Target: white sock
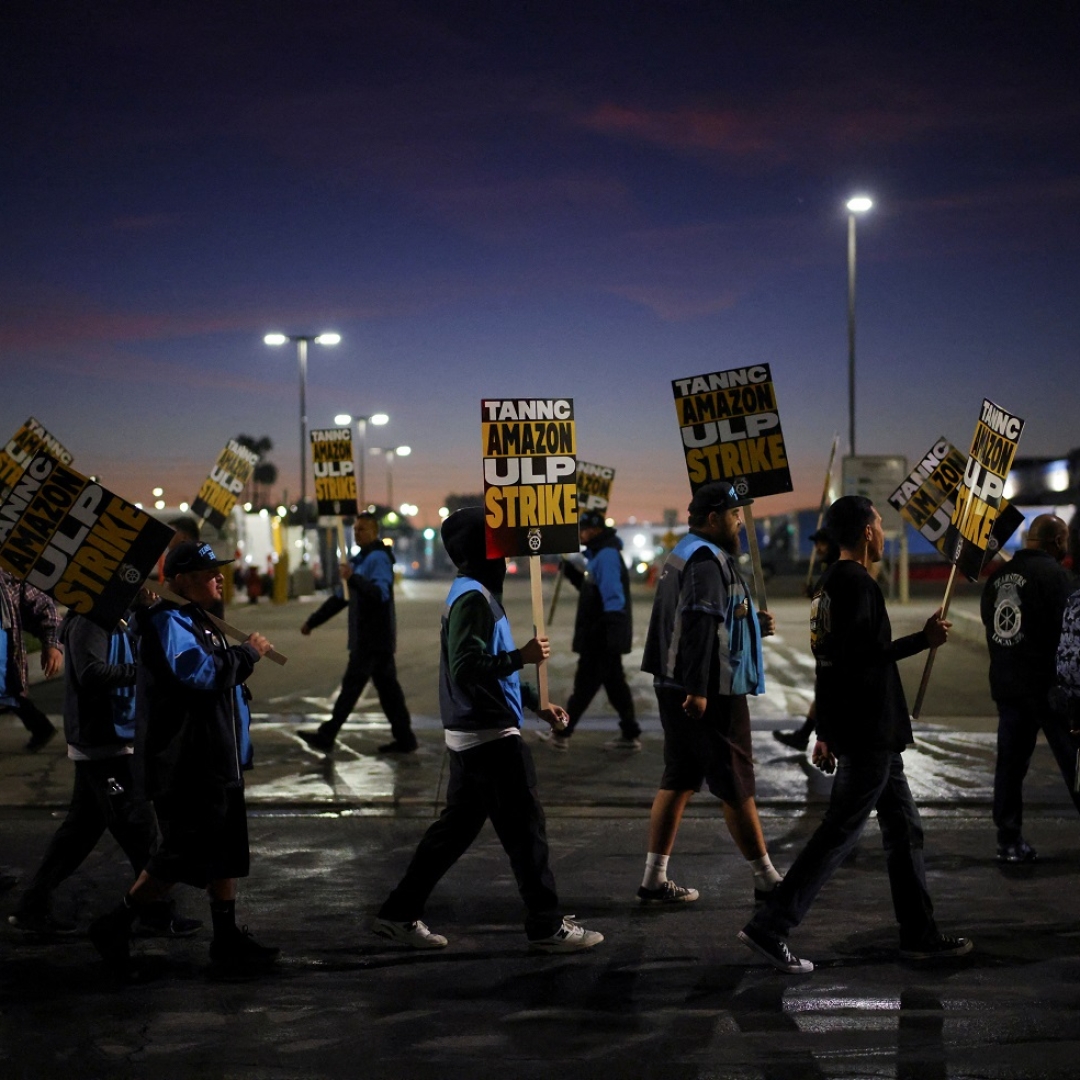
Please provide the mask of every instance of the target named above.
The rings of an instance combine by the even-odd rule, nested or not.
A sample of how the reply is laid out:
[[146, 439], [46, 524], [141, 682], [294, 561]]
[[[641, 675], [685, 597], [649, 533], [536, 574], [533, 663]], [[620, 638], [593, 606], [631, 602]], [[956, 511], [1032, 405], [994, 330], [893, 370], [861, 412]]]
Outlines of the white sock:
[[766, 854], [760, 858], [748, 860], [754, 876], [754, 888], [761, 890], [770, 891], [776, 884], [782, 880], [781, 876], [774, 868], [768, 855]]
[[667, 879], [666, 871], [670, 856], [649, 852], [646, 858], [646, 865], [642, 883], [642, 887], [649, 889], [659, 888]]

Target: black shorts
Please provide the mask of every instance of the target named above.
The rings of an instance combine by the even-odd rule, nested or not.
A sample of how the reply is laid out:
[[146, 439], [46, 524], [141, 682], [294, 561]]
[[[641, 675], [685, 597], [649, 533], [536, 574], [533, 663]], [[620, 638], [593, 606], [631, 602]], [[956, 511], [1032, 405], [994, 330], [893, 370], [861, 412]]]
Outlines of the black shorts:
[[680, 791], [700, 791], [703, 781], [713, 795], [732, 805], [739, 805], [755, 795], [755, 777], [753, 764], [749, 713], [745, 696], [714, 695], [709, 698], [704, 716], [699, 720], [689, 718], [682, 707], [686, 697], [685, 690], [659, 686], [655, 688], [664, 735], [664, 772], [659, 786], [661, 790]]
[[249, 851], [246, 808], [243, 788], [216, 785], [162, 793], [154, 798], [161, 834], [161, 839], [146, 868], [152, 876], [170, 883], [183, 883], [204, 889], [210, 881], [246, 877], [249, 872]]

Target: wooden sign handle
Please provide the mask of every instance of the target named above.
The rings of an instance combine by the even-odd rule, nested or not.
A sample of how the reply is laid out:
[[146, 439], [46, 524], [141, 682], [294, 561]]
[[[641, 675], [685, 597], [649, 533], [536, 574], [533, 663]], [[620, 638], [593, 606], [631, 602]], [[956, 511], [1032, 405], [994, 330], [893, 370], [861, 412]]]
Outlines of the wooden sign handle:
[[[540, 637], [546, 636], [542, 590], [541, 565], [540, 555], [529, 556], [533, 625], [534, 623], [534, 636]], [[545, 710], [549, 708], [548, 685], [546, 661], [542, 661], [537, 666], [537, 678], [540, 709]]]
[[758, 608], [761, 611], [767, 611], [767, 600], [756, 532], [751, 506], [747, 504], [744, 508], [744, 522], [751, 556], [754, 585]]
[[[938, 648], [934, 647], [930, 649], [926, 662], [922, 678], [912, 713], [912, 718], [917, 720], [920, 715], [936, 654]], [[942, 619], [947, 618], [951, 596], [956, 574], [956, 567], [953, 563], [950, 573], [942, 606]]]
[[[246, 632], [235, 627], [214, 615], [204, 610], [204, 612], [214, 625], [225, 635], [239, 642], [244, 642], [250, 635]], [[145, 583], [146, 587], [160, 597], [174, 603], [186, 606], [189, 602], [164, 584], [148, 579]], [[287, 657], [272, 649], [266, 654], [266, 658], [281, 666], [286, 665]]]

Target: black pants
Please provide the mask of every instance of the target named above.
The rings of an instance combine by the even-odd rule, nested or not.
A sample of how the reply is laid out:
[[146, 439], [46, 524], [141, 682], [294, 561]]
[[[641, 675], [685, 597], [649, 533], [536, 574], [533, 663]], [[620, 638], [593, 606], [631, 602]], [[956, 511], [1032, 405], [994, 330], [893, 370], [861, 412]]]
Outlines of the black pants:
[[901, 947], [913, 946], [938, 932], [926, 883], [921, 819], [904, 774], [901, 753], [873, 752], [839, 755], [836, 774], [826, 815], [764, 907], [758, 910], [752, 921], [755, 926], [784, 937], [804, 919], [818, 893], [855, 847], [872, 812], [876, 810], [884, 850], [895, 916], [900, 928]]
[[342, 679], [341, 690], [335, 702], [330, 720], [320, 726], [320, 733], [334, 738], [350, 716], [369, 679], [373, 682], [382, 708], [389, 721], [394, 741], [406, 747], [415, 748], [416, 740], [411, 727], [411, 719], [402, 689], [398, 681], [394, 655], [374, 655], [368, 651], [357, 650], [350, 653], [348, 665]]
[[19, 717], [27, 731], [32, 735], [40, 735], [51, 731], [54, 727], [48, 716], [32, 701], [28, 695], [22, 695], [17, 699], [17, 703], [7, 708]]
[[636, 720], [632, 694], [629, 688], [622, 665], [621, 655], [617, 652], [603, 648], [585, 651], [580, 654], [571, 695], [566, 705], [569, 721], [566, 734], [572, 732], [602, 685], [611, 704], [618, 714], [620, 731], [626, 739], [638, 738], [642, 732]]
[[551, 936], [561, 925], [555, 882], [549, 866], [545, 816], [536, 794], [536, 776], [531, 753], [521, 737], [511, 736], [462, 752], [449, 751], [450, 773], [446, 808], [423, 836], [402, 880], [382, 906], [379, 917], [405, 922], [422, 918], [426, 902], [437, 883], [472, 844], [488, 818], [509, 858], [525, 908], [525, 930], [530, 940]]
[[999, 722], [997, 736], [997, 755], [994, 784], [993, 819], [997, 829], [998, 845], [1012, 844], [1021, 839], [1023, 810], [1022, 787], [1036, 744], [1038, 733], [1042, 730], [1076, 807], [1080, 811], [1080, 796], [1075, 789], [1077, 744], [1068, 732], [1065, 718], [1052, 712], [1044, 696], [1036, 698], [998, 701]]
[[19, 904], [18, 911], [23, 913], [48, 910], [50, 894], [59, 884], [76, 871], [108, 829], [123, 851], [137, 874], [145, 867], [157, 835], [157, 826], [152, 807], [146, 802], [133, 800], [131, 793], [131, 755], [100, 760], [75, 762], [75, 779], [71, 802], [65, 819], [52, 838], [41, 863]]

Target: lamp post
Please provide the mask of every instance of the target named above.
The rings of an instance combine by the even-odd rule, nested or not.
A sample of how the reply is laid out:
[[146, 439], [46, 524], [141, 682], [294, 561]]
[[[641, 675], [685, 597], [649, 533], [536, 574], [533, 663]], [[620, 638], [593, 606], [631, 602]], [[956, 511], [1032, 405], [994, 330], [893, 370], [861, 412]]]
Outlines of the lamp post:
[[[307, 417], [306, 400], [307, 378], [307, 358], [308, 344], [312, 342], [325, 346], [337, 345], [341, 339], [339, 334], [332, 332], [326, 332], [316, 335], [288, 335], [280, 333], [269, 333], [264, 336], [264, 343], [271, 346], [279, 346], [291, 341], [296, 343], [299, 369], [300, 393], [300, 503], [302, 519], [306, 526], [307, 514], [306, 494], [307, 486], [306, 458], [307, 454]], [[305, 549], [303, 560], [307, 561], [307, 553]]]
[[870, 210], [873, 205], [872, 200], [864, 195], [850, 198], [846, 205], [849, 212], [848, 221], [848, 385], [849, 407], [849, 452], [852, 457], [856, 454], [855, 397], [855, 327], [856, 263], [856, 215]]
[[395, 447], [373, 447], [371, 452], [379, 452], [383, 454], [387, 468], [387, 504], [390, 510], [394, 510], [393, 497], [393, 462], [396, 457], [408, 457], [411, 453], [411, 447], [407, 445], [402, 445]]
[[359, 467], [358, 485], [359, 505], [360, 512], [366, 511], [367, 507], [365, 484], [365, 460], [367, 452], [366, 443], [366, 430], [369, 423], [379, 427], [389, 422], [389, 416], [383, 412], [367, 415], [360, 415], [340, 414], [335, 417], [335, 423], [341, 426], [347, 426], [355, 420], [358, 426], [359, 440], [359, 451], [358, 455]]

